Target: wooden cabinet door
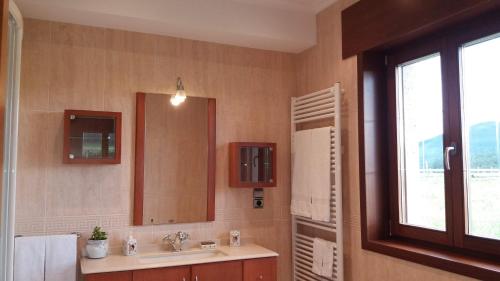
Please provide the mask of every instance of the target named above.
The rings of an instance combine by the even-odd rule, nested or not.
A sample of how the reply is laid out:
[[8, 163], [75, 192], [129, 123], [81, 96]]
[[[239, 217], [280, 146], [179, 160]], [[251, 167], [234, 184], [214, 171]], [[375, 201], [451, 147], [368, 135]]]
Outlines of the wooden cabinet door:
[[246, 260], [243, 263], [243, 281], [277, 281], [277, 260], [276, 256], [271, 258], [266, 258]]
[[241, 261], [231, 261], [229, 262], [225, 262], [205, 264], [193, 265], [191, 269], [192, 277], [191, 281], [242, 281], [242, 272], [243, 266]]
[[85, 281], [132, 281], [132, 272], [130, 271], [127, 271], [123, 272], [115, 272], [105, 273], [93, 274], [85, 275], [84, 278]]
[[181, 267], [163, 268], [155, 269], [141, 270], [137, 270], [133, 272], [133, 281], [190, 281], [191, 276], [190, 275], [190, 266], [183, 266]]

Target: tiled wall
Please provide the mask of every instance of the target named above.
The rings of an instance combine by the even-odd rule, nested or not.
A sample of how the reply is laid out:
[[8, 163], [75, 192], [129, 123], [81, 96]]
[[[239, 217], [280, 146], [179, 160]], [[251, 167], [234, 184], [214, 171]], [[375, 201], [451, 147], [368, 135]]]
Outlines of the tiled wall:
[[297, 72], [297, 95], [302, 95], [331, 86], [335, 82], [340, 81], [345, 91], [343, 98], [342, 111], [343, 122], [342, 127], [343, 158], [344, 214], [344, 229], [345, 233], [344, 250], [346, 280], [361, 281], [374, 281], [401, 280], [410, 281], [431, 280], [435, 281], [472, 280], [465, 277], [386, 256], [367, 251], [361, 250], [359, 174], [358, 164], [359, 158], [358, 144], [357, 79], [356, 75], [357, 67], [356, 57], [342, 61], [341, 52], [341, 10], [357, 0], [341, 0], [319, 14], [317, 18], [318, 30], [318, 45], [300, 54], [296, 62]]
[[[117, 246], [131, 231], [144, 244], [158, 241], [168, 231], [186, 230], [192, 234], [193, 239], [225, 239], [230, 228], [240, 229], [244, 240], [253, 240], [280, 253], [279, 266], [280, 281], [290, 281], [290, 221], [289, 217], [290, 187], [290, 122], [290, 97], [295, 95], [295, 68], [292, 54], [264, 51], [152, 35], [26, 19], [22, 61], [17, 200], [16, 205], [16, 233], [28, 235], [82, 232], [84, 236], [79, 240], [83, 244], [94, 225], [100, 225], [110, 232], [111, 246]], [[135, 95], [136, 91], [166, 93], [175, 91], [176, 76], [182, 76], [188, 95], [217, 98], [216, 195], [216, 222], [165, 226], [131, 227], [133, 188], [135, 117]], [[123, 111], [122, 147], [122, 163], [118, 165], [62, 165], [63, 109]], [[252, 209], [252, 191], [248, 189], [233, 189], [228, 187], [228, 143], [234, 141], [259, 141], [278, 142], [278, 187], [265, 191], [265, 209], [258, 210]]]

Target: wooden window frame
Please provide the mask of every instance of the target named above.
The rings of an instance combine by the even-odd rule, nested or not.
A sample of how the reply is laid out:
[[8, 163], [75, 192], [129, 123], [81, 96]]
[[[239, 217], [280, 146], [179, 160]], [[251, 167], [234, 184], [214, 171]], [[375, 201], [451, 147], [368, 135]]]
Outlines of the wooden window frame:
[[[462, 171], [460, 96], [459, 47], [466, 43], [495, 34], [500, 32], [500, 11], [495, 11], [480, 18], [474, 19], [446, 30], [441, 30], [428, 37], [389, 48], [366, 51], [358, 56], [359, 122], [360, 175], [362, 228], [362, 248], [483, 280], [500, 280], [500, 241], [496, 240], [465, 235], [464, 201], [465, 197], [462, 187], [463, 179]], [[451, 163], [456, 169], [445, 176], [446, 186], [446, 202], [447, 232], [437, 231], [399, 224], [399, 206], [395, 204], [399, 199], [397, 176], [397, 148], [395, 112], [396, 108], [395, 75], [394, 67], [401, 63], [437, 52], [440, 53], [442, 61], [443, 87], [443, 109], [450, 113], [444, 115], [444, 146], [454, 140], [459, 148], [456, 156], [452, 157]]]
[[[388, 122], [388, 137], [390, 145], [388, 150], [389, 162], [390, 215], [390, 223], [389, 221], [391, 235], [426, 241], [440, 244], [449, 245], [453, 245], [453, 234], [451, 230], [443, 231], [428, 229], [421, 227], [407, 225], [400, 223], [399, 191], [398, 168], [398, 155], [397, 106], [397, 94], [396, 70], [401, 64], [425, 57], [430, 55], [439, 53], [441, 57], [441, 71], [443, 79], [446, 77], [446, 68], [443, 50], [445, 46], [444, 40], [439, 39], [411, 45], [390, 53], [387, 57], [387, 62]], [[451, 177], [447, 172], [445, 176], [446, 225], [448, 226], [452, 225], [452, 205], [447, 203], [451, 201], [449, 186], [450, 186]], [[443, 81], [443, 111], [447, 112], [446, 101], [448, 98], [445, 89], [447, 84]], [[447, 136], [449, 131], [449, 125], [443, 125], [444, 135]], [[443, 118], [444, 123], [447, 124], [446, 118]], [[445, 138], [443, 143], [447, 143]]]

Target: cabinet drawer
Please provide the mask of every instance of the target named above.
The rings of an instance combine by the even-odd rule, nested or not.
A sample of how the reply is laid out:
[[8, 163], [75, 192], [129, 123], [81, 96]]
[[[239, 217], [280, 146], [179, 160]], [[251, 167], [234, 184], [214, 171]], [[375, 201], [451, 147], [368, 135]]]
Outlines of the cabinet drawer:
[[84, 280], [87, 281], [132, 281], [132, 272], [130, 271], [127, 271], [123, 272], [117, 272], [105, 273], [93, 274], [85, 275]]
[[263, 258], [259, 259], [245, 260], [243, 264], [243, 277], [244, 275], [243, 281], [277, 281], [277, 258], [273, 257], [271, 258]]
[[242, 261], [231, 261], [229, 262], [225, 262], [193, 265], [191, 269], [192, 271], [192, 277], [191, 281], [242, 281]]
[[190, 281], [190, 266], [183, 266], [181, 267], [163, 268], [155, 269], [141, 270], [137, 270], [133, 272], [133, 281]]

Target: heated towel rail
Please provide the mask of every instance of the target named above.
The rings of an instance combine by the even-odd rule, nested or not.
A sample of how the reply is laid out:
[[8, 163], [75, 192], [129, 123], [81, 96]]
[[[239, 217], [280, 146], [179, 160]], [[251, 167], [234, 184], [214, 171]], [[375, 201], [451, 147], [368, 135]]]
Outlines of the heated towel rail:
[[[322, 222], [299, 216], [292, 216], [293, 270], [294, 281], [343, 281], [343, 237], [342, 224], [343, 220], [342, 209], [341, 143], [341, 93], [340, 84], [336, 83], [334, 87], [299, 97], [292, 98], [291, 119], [292, 148], [293, 150], [294, 134], [297, 130], [315, 127], [331, 127], [330, 173], [331, 191], [330, 210], [331, 218], [329, 222]], [[334, 267], [331, 278], [323, 277], [312, 273], [313, 251], [313, 239], [316, 237], [334, 242]]]

